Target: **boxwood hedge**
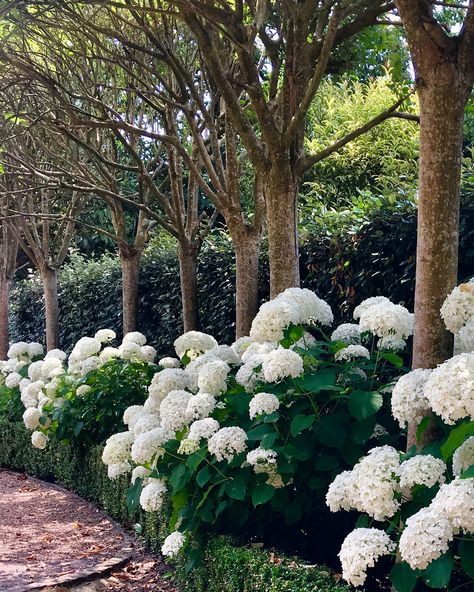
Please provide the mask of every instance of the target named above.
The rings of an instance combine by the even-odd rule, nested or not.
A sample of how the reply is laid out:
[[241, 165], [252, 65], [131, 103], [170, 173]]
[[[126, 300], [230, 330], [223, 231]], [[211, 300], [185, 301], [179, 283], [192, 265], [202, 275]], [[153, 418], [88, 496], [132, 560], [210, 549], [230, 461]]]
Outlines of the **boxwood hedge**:
[[[144, 513], [138, 510], [131, 517], [126, 508], [127, 479], [108, 480], [106, 466], [101, 462], [102, 448], [98, 446], [80, 449], [67, 445], [52, 442], [47, 452], [35, 449], [31, 446], [29, 433], [21, 423], [7, 421], [0, 418], [0, 466], [28, 473], [46, 480], [53, 480], [84, 497], [105, 511], [109, 516], [128, 527], [139, 523], [142, 536], [152, 550], [158, 551], [166, 534], [158, 513]], [[181, 592], [271, 592], [349, 592], [350, 588], [337, 582], [327, 568], [307, 566], [293, 558], [289, 558], [273, 552], [254, 547], [239, 547], [228, 537], [216, 537], [206, 541], [203, 562], [190, 573], [181, 562], [176, 567], [175, 574], [178, 587]]]

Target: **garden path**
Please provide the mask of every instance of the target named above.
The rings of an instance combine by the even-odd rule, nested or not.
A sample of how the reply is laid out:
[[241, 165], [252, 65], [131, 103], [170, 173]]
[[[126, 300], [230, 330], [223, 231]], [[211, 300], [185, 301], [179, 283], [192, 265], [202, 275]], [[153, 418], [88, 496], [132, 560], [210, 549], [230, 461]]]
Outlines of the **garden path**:
[[[90, 592], [108, 591], [143, 592], [150, 590], [157, 592], [174, 592], [174, 587], [165, 574], [167, 568], [161, 561], [142, 550], [134, 539], [90, 504], [78, 496], [60, 487], [20, 474], [0, 469], [0, 592], [26, 592], [30, 590]], [[81, 585], [76, 583], [85, 579], [89, 580]]]

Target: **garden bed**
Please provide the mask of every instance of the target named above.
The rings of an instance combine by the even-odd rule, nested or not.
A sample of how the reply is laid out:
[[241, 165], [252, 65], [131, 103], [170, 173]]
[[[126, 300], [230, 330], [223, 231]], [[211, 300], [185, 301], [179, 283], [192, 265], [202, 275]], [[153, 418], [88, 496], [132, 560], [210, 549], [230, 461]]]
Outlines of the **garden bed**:
[[[147, 513], [137, 510], [133, 515], [129, 515], [126, 508], [127, 478], [121, 478], [111, 481], [107, 475], [107, 470], [101, 459], [102, 448], [98, 446], [80, 450], [68, 445], [52, 443], [48, 454], [31, 446], [30, 435], [21, 423], [0, 421], [0, 466], [26, 472], [42, 479], [55, 481], [92, 502], [107, 513], [110, 517], [131, 528], [135, 526], [152, 550], [158, 551], [167, 532], [157, 513]], [[176, 578], [182, 592], [285, 592], [341, 592], [350, 588], [337, 582], [338, 577], [331, 574], [327, 569], [308, 566], [273, 552], [255, 547], [237, 547], [228, 537], [215, 537], [206, 544], [203, 561], [200, 566], [188, 573], [184, 563], [177, 563]]]

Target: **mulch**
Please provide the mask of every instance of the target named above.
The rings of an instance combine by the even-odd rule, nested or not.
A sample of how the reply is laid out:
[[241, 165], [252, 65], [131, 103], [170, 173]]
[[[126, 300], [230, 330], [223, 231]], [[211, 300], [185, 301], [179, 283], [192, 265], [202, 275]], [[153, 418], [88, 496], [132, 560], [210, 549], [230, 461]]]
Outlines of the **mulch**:
[[30, 590], [50, 589], [55, 586], [54, 590], [70, 589], [71, 582], [78, 582], [86, 579], [100, 581], [98, 589], [106, 591], [137, 592], [152, 590], [156, 592], [176, 592], [169, 576], [169, 567], [158, 558], [147, 553], [136, 540], [93, 506], [78, 496], [56, 485], [40, 481], [26, 475], [0, 469], [0, 592], [26, 592]]

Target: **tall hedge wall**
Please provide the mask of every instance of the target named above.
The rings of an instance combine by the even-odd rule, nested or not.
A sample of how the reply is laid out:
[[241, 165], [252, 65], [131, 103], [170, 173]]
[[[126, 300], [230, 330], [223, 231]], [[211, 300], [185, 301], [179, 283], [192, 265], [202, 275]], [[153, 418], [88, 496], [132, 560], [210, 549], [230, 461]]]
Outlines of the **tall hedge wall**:
[[[412, 308], [414, 291], [416, 239], [416, 212], [381, 211], [362, 223], [356, 231], [349, 228], [336, 231], [329, 229], [305, 240], [301, 247], [301, 275], [303, 287], [311, 288], [330, 303], [338, 319], [347, 319], [354, 303], [381, 293]], [[98, 328], [109, 327], [121, 333], [121, 280], [119, 262], [109, 254], [96, 261], [73, 257], [60, 274], [60, 334], [62, 348], [67, 349], [84, 334], [93, 334]], [[175, 253], [149, 249], [143, 259], [140, 280], [139, 327], [161, 353], [169, 352], [170, 345], [182, 330], [178, 265]], [[235, 306], [234, 297], [235, 267], [231, 249], [211, 241], [204, 248], [200, 257], [198, 277], [201, 327], [224, 343], [233, 341]], [[42, 340], [44, 319], [42, 291], [37, 276], [18, 282], [12, 293], [12, 312], [11, 327], [13, 340]], [[461, 213], [460, 280], [474, 276], [474, 198], [463, 202]], [[269, 288], [267, 255], [264, 248], [261, 259], [260, 296], [262, 300], [268, 297]]]
[[[46, 451], [37, 450], [31, 446], [29, 433], [21, 423], [9, 422], [0, 417], [0, 466], [22, 471], [46, 480], [53, 480], [89, 500], [123, 525], [130, 526], [139, 522], [142, 526], [142, 534], [149, 547], [155, 551], [159, 551], [163, 539], [166, 534], [158, 513], [144, 513], [139, 510], [131, 517], [126, 510], [126, 493], [129, 481], [123, 477], [113, 481], [108, 479], [106, 468], [101, 459], [102, 448], [98, 446], [80, 450], [71, 446], [52, 442]], [[176, 566], [176, 581], [181, 592], [287, 592], [349, 592], [350, 588], [343, 584], [337, 584], [327, 568], [309, 568], [302, 564], [296, 564], [294, 559], [277, 554], [274, 561], [275, 554], [267, 550], [236, 546], [235, 542], [225, 537], [218, 537], [206, 542], [203, 563], [190, 573], [183, 562]]]

